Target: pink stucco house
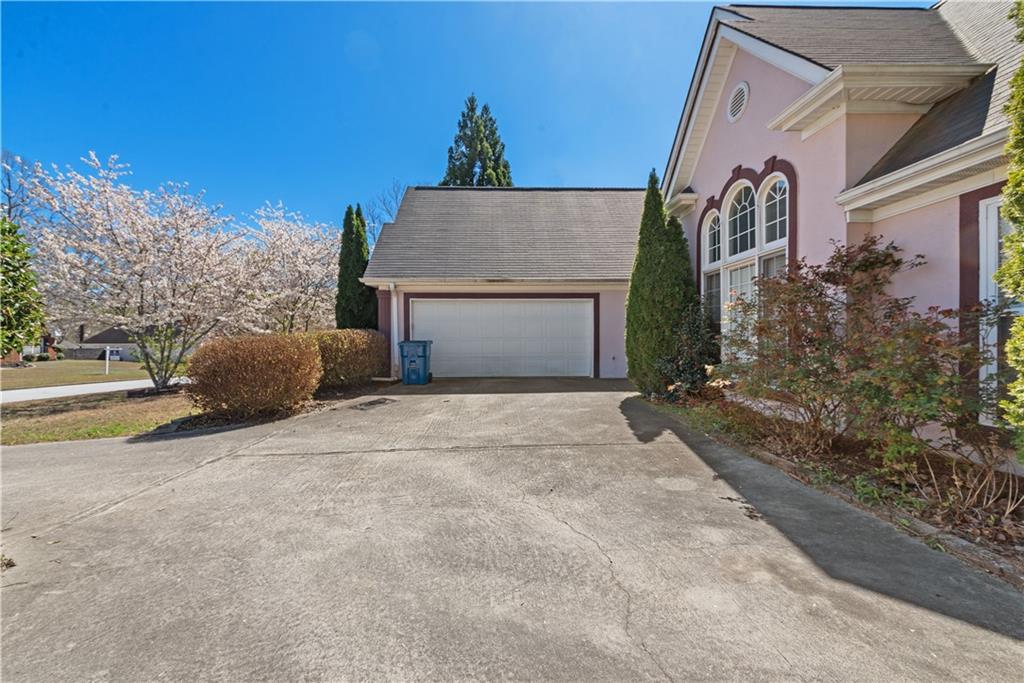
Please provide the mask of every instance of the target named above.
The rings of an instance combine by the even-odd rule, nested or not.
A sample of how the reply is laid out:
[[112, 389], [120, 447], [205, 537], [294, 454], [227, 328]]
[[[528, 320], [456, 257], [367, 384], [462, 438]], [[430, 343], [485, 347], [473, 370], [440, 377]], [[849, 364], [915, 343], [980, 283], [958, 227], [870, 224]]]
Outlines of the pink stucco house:
[[854, 242], [871, 233], [896, 242], [909, 254], [923, 254], [929, 263], [894, 283], [900, 295], [913, 296], [921, 306], [966, 307], [998, 294], [992, 275], [999, 260], [999, 237], [1007, 228], [998, 213], [999, 193], [1008, 176], [1004, 149], [1009, 125], [1004, 112], [1011, 78], [1021, 61], [1022, 49], [1009, 16], [1012, 0], [945, 0], [928, 9], [787, 7], [730, 5], [713, 9], [662, 183], [669, 209], [680, 217], [691, 246], [700, 286], [719, 317], [728, 298], [750, 292], [753, 279], [801, 258], [820, 262], [831, 252], [831, 241]]
[[[899, 294], [914, 296], [921, 305], [967, 306], [998, 295], [992, 276], [999, 260], [999, 194], [1007, 176], [1005, 148], [1008, 126], [1003, 110], [1022, 51], [1008, 17], [1012, 1], [947, 0], [927, 9], [721, 6], [711, 14], [663, 179], [667, 207], [684, 223], [699, 286], [720, 320], [728, 298], [749, 292], [756, 277], [774, 272], [799, 258], [822, 260], [832, 251], [832, 241], [851, 242], [873, 233], [898, 242], [909, 254], [924, 254], [929, 263], [895, 282]], [[642, 205], [641, 189], [465, 189], [418, 187], [408, 190], [395, 222], [385, 227], [363, 281], [379, 289], [380, 328], [391, 336], [393, 358], [398, 339], [433, 338], [436, 376], [537, 375], [625, 376], [624, 305]], [[981, 341], [996, 344], [998, 332]]]

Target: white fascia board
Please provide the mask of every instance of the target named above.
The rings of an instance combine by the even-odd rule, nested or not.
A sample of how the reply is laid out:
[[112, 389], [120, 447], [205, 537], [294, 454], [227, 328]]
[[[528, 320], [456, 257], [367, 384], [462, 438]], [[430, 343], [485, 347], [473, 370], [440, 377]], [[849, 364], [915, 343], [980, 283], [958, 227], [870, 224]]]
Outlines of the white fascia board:
[[[841, 65], [820, 83], [796, 100], [768, 124], [769, 129], [783, 131], [801, 130], [813, 125], [819, 117], [825, 115], [840, 103], [860, 101], [850, 94], [851, 89], [875, 88], [921, 90], [938, 87], [961, 89], [967, 87], [973, 78], [986, 72], [991, 66], [984, 64], [969, 65], [905, 64], [880, 63], [863, 65]], [[931, 102], [899, 107], [899, 100], [891, 98], [887, 100], [863, 100], [864, 103], [873, 102], [878, 113], [906, 110], [915, 112], [926, 111]], [[948, 96], [948, 91], [939, 95], [937, 100]], [[871, 106], [866, 106], [864, 112], [871, 111]]]
[[[716, 59], [720, 42], [725, 39], [762, 60], [813, 85], [817, 85], [830, 74], [830, 70], [802, 57], [781, 49], [734, 28], [720, 23], [720, 19], [741, 20], [742, 16], [716, 7], [706, 33], [695, 75], [698, 79], [698, 84], [691, 83], [680, 124], [674, 141], [667, 171], [662, 182], [662, 192], [667, 195], [676, 184], [683, 152], [693, 143], [702, 145], [706, 131], [699, 131], [701, 140], [694, 140], [694, 106], [703, 99], [708, 68]], [[688, 177], [684, 186], [690, 182]]]
[[885, 202], [887, 198], [895, 196], [919, 186], [997, 159], [1004, 155], [1008, 129], [1004, 127], [991, 133], [984, 135], [871, 181], [861, 186], [856, 186], [837, 195], [836, 200], [846, 211], [871, 207]]
[[855, 222], [874, 223], [937, 203], [1007, 179], [1008, 175], [1008, 165], [1002, 165], [973, 176], [952, 182], [932, 190], [873, 209], [856, 209], [847, 211], [847, 222]]
[[731, 26], [722, 26], [718, 36], [729, 40], [741, 48], [762, 60], [812, 85], [817, 85], [827, 78], [831, 71], [825, 67], [819, 65], [810, 60], [772, 45]]
[[693, 193], [687, 193], [681, 192], [672, 196], [666, 206], [668, 212], [681, 218], [694, 210], [700, 195]]

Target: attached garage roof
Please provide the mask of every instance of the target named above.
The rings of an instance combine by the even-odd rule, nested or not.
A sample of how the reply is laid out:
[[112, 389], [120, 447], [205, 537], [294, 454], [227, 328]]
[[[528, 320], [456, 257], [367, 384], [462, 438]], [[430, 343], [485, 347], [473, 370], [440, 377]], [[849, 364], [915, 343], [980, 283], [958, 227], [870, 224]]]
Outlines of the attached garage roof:
[[460, 188], [421, 186], [408, 188], [394, 223], [384, 225], [363, 278], [376, 281], [429, 280], [443, 281], [454, 280], [494, 281], [513, 280], [627, 280], [631, 273], [644, 197], [644, 189], [622, 188]]

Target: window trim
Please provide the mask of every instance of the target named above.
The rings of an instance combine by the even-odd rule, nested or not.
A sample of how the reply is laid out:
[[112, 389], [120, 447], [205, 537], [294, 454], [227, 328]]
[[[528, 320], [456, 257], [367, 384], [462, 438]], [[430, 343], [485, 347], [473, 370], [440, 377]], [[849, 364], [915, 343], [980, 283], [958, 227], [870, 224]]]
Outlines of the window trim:
[[[718, 265], [722, 263], [723, 259], [724, 245], [722, 238], [722, 222], [721, 213], [717, 210], [712, 210], [705, 215], [701, 228], [701, 258], [702, 270], [714, 265]], [[719, 224], [718, 228], [719, 236], [719, 258], [714, 261], [709, 260], [710, 242], [710, 232], [711, 224], [715, 218], [718, 218]]]
[[[1000, 209], [1003, 203], [1003, 198], [1001, 194], [978, 201], [979, 289], [979, 302], [996, 302], [1000, 294], [1000, 289], [994, 278], [999, 265], [1000, 237], [999, 233]], [[985, 349], [994, 352], [992, 362], [979, 369], [979, 381], [984, 381], [990, 376], [998, 372], [998, 328], [994, 325], [988, 328], [979, 330], [979, 344]], [[1016, 302], [1010, 306], [1013, 315], [1024, 315], [1024, 302]], [[985, 415], [980, 417], [983, 424], [994, 425], [995, 421], [991, 415]]]
[[[722, 202], [725, 216], [724, 237], [722, 244], [725, 252], [723, 261], [728, 264], [737, 263], [757, 253], [760, 247], [759, 232], [760, 213], [758, 209], [758, 192], [756, 187], [750, 182], [746, 180], [740, 180], [732, 186]], [[735, 254], [731, 253], [731, 246], [730, 221], [732, 217], [733, 203], [736, 198], [744, 188], [750, 189], [753, 200], [752, 210], [753, 216], [753, 245], [749, 248]]]
[[[762, 181], [757, 197], [757, 201], [761, 216], [766, 218], [759, 223], [761, 243], [765, 250], [783, 246], [788, 242], [788, 237], [792, 212], [790, 193], [790, 181], [783, 173], [774, 172]], [[786, 182], [786, 190], [785, 202], [786, 208], [786, 235], [769, 242], [767, 238], [767, 201], [769, 191], [773, 185], [780, 181]]]

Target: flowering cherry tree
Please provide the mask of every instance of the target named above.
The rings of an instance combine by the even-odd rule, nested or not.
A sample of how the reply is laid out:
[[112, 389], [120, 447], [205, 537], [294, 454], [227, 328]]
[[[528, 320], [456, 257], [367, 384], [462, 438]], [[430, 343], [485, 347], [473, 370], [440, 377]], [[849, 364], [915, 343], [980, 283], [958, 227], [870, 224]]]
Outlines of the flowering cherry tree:
[[280, 204], [268, 204], [255, 212], [255, 225], [251, 233], [252, 250], [250, 256], [258, 290], [252, 324], [256, 331], [282, 332], [287, 333], [333, 326], [337, 260], [341, 241], [336, 228], [320, 223], [309, 223], [300, 214], [289, 212]]
[[88, 169], [84, 174], [72, 169], [47, 171], [37, 164], [27, 189], [37, 205], [32, 233], [36, 242], [41, 287], [51, 322], [89, 320], [122, 328], [139, 348], [142, 361], [156, 388], [167, 386], [186, 354], [208, 335], [220, 328], [252, 320], [257, 302], [249, 243], [245, 229], [230, 229], [230, 217], [219, 214], [220, 207], [205, 204], [203, 193], [191, 193], [187, 185], [168, 183], [153, 192], [134, 190], [123, 181], [130, 171], [113, 156], [103, 163], [92, 151], [83, 161]]

